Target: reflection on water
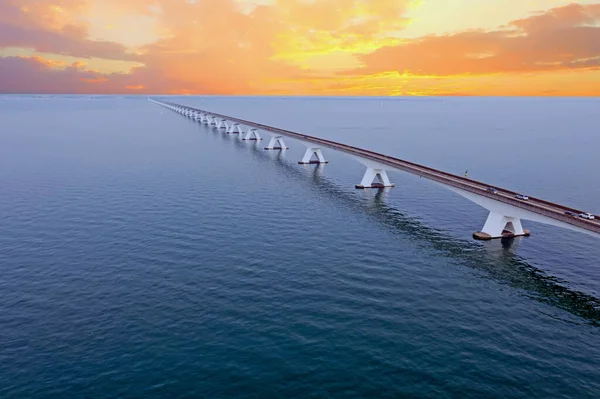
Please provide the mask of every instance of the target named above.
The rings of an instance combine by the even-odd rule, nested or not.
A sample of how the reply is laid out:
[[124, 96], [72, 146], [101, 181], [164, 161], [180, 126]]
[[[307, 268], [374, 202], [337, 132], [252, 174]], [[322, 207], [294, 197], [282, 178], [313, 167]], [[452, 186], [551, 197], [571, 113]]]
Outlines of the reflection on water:
[[568, 282], [560, 280], [529, 264], [517, 254], [517, 249], [523, 237], [480, 242], [462, 240], [452, 237], [444, 231], [433, 228], [405, 215], [399, 210], [386, 204], [385, 200], [392, 188], [349, 191], [339, 186], [325, 176], [323, 172], [327, 165], [299, 165], [292, 160], [286, 159], [286, 151], [264, 151], [262, 141], [245, 142], [239, 139], [238, 135], [228, 135], [211, 128], [209, 130], [224, 140], [233, 142], [236, 149], [251, 154], [257, 159], [265, 163], [273, 164], [282, 169], [288, 177], [309, 182], [315, 193], [357, 211], [364, 212], [378, 223], [396, 233], [406, 236], [422, 245], [426, 245], [450, 258], [459, 260], [462, 264], [483, 273], [483, 277], [525, 292], [529, 298], [554, 306], [586, 319], [593, 325], [600, 325], [600, 299], [579, 291], [568, 289]]

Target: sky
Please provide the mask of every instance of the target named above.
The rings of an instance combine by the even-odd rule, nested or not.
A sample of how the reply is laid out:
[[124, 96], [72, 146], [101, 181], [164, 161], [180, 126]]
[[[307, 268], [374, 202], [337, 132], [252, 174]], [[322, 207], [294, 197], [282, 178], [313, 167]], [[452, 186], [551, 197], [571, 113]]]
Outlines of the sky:
[[600, 96], [600, 0], [196, 0], [0, 0], [0, 93], [183, 94], [244, 95], [411, 96]]

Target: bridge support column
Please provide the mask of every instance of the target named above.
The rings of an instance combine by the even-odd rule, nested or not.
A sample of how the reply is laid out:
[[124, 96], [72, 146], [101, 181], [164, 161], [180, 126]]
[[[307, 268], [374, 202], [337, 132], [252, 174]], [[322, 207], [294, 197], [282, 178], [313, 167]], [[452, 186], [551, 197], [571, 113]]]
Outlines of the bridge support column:
[[253, 128], [250, 128], [246, 134], [242, 139], [243, 140], [262, 140], [262, 139], [259, 134], [257, 129]]
[[267, 147], [265, 147], [265, 150], [283, 150], [288, 149], [283, 140], [282, 136], [275, 136], [271, 138], [269, 143]]
[[481, 231], [473, 233], [473, 238], [480, 240], [488, 240], [498, 238], [508, 238], [520, 236], [530, 236], [530, 231], [523, 229], [520, 218], [505, 216], [496, 212], [490, 212], [486, 221]]
[[368, 166], [366, 171], [361, 182], [355, 186], [357, 189], [376, 188], [394, 187], [395, 185], [391, 183], [387, 175], [386, 170], [369, 167]]
[[[320, 148], [316, 147], [308, 147], [302, 159], [297, 163], [302, 164], [314, 164], [329, 163], [325, 159]], [[317, 159], [313, 159], [313, 155], [315, 158]]]
[[237, 134], [242, 133], [240, 125], [238, 123], [235, 123], [231, 124], [226, 132], [228, 134]]

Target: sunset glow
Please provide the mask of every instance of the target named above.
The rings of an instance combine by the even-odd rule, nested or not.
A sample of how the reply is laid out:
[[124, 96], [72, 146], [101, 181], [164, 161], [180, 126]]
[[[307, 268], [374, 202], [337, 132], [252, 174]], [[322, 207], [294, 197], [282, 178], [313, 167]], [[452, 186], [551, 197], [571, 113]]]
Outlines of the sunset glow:
[[519, 0], [306, 0], [0, 0], [0, 93], [81, 93], [283, 95], [477, 95], [600, 96], [600, 5], [599, 1]]

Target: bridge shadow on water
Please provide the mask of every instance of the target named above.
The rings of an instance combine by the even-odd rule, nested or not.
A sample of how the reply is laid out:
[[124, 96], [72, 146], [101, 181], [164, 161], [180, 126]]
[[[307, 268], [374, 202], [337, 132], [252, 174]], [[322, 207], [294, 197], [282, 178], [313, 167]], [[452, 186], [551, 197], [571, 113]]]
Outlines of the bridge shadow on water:
[[289, 177], [309, 184], [315, 193], [355, 211], [364, 212], [376, 222], [395, 234], [399, 234], [421, 245], [425, 245], [448, 258], [457, 260], [461, 264], [481, 273], [482, 277], [524, 292], [526, 297], [559, 308], [584, 319], [591, 325], [600, 326], [600, 299], [585, 293], [568, 288], [568, 282], [547, 274], [542, 270], [529, 264], [515, 252], [523, 237], [482, 242], [460, 239], [451, 236], [448, 232], [430, 227], [413, 218], [407, 216], [397, 209], [387, 204], [385, 200], [390, 189], [350, 191], [337, 185], [322, 174], [327, 165], [298, 165], [296, 160], [286, 160], [284, 151], [264, 151], [265, 141], [241, 141], [237, 135], [227, 135], [214, 129], [199, 125], [203, 128], [217, 133], [223, 140], [233, 142], [236, 149], [251, 154], [261, 162], [277, 166]]

